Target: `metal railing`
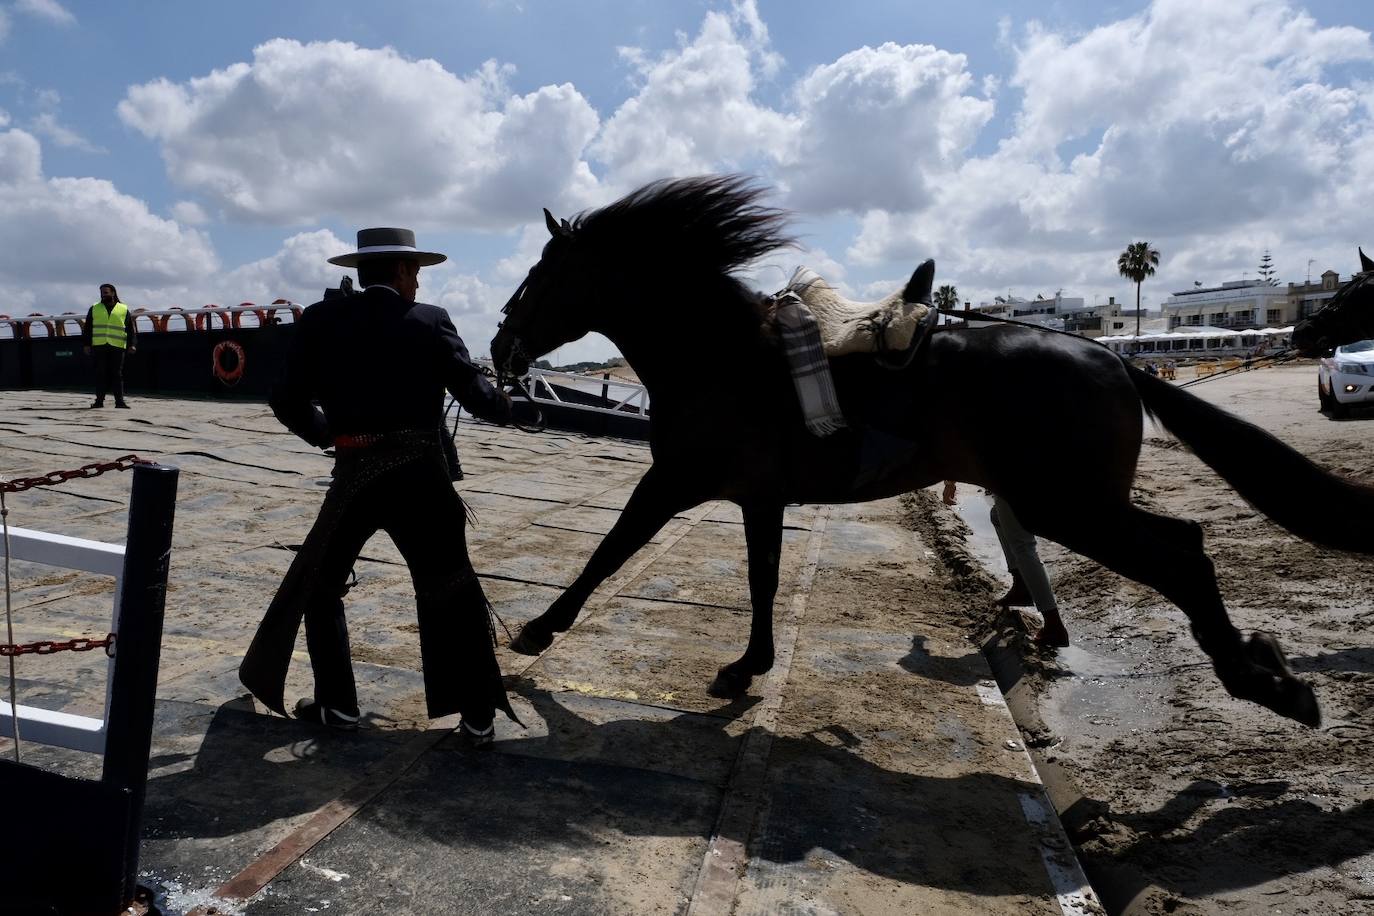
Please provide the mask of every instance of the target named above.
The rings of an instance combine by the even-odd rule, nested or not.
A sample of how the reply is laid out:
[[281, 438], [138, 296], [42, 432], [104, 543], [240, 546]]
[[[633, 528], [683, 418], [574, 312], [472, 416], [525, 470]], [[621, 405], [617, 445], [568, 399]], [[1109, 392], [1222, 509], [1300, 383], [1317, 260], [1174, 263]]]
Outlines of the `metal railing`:
[[[630, 418], [648, 420], [650, 415], [650, 398], [648, 390], [642, 385], [608, 376], [598, 377], [554, 370], [531, 368], [523, 379], [526, 388], [535, 404]], [[593, 396], [600, 395], [609, 406], [590, 405], [562, 397], [555, 386], [559, 383], [563, 386]], [[492, 367], [491, 360], [477, 359], [476, 364]]]
[[[125, 546], [70, 537], [11, 526], [9, 530], [10, 559], [31, 562], [54, 567], [114, 577], [114, 605], [109, 631], [118, 634], [121, 586], [125, 554]], [[0, 737], [13, 737], [16, 712], [24, 741], [101, 754], [105, 748], [106, 723], [111, 700], [112, 664], [107, 669], [105, 715], [99, 719], [22, 705], [12, 708], [8, 702], [0, 700]], [[0, 558], [4, 553], [4, 546], [0, 543]]]
[[[301, 315], [304, 307], [288, 300], [276, 300], [267, 306], [246, 302], [236, 306], [207, 305], [199, 308], [183, 309], [179, 307], [155, 310], [138, 308], [129, 310], [140, 333], [176, 331], [190, 331], [263, 327], [281, 323], [294, 323]], [[68, 312], [58, 315], [33, 313], [25, 316], [11, 316], [0, 314], [0, 339], [36, 339], [46, 337], [81, 337], [85, 313]], [[252, 323], [244, 323], [244, 318], [250, 318]]]

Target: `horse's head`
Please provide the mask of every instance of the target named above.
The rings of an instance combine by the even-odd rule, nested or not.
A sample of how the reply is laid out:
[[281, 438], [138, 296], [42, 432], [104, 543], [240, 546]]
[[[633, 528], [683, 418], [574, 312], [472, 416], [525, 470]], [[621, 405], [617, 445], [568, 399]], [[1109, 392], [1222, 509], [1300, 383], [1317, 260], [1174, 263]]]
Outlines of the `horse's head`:
[[[721, 175], [653, 181], [607, 206], [561, 222], [544, 210], [550, 237], [539, 260], [503, 309], [506, 317], [490, 347], [500, 373], [522, 373], [534, 359], [595, 329], [617, 341], [613, 329], [624, 329], [628, 309], [655, 298], [646, 288], [659, 275], [664, 251], [672, 251], [678, 282], [739, 284], [729, 275], [736, 269], [777, 248], [794, 243], [786, 231], [789, 214], [758, 203], [765, 191], [742, 175]], [[745, 306], [752, 316], [753, 299]]]
[[551, 235], [536, 263], [502, 310], [505, 317], [491, 343], [492, 358], [500, 372], [510, 375], [523, 375], [533, 360], [568, 342], [578, 339], [591, 329], [586, 307], [590, 298], [584, 271], [585, 265], [579, 257], [577, 229], [566, 220], [558, 220], [545, 208], [546, 225]]
[[1325, 306], [1295, 326], [1292, 337], [1293, 346], [1306, 356], [1320, 356], [1341, 345], [1374, 337], [1374, 262], [1360, 249], [1361, 272], [1355, 276], [1336, 293]]

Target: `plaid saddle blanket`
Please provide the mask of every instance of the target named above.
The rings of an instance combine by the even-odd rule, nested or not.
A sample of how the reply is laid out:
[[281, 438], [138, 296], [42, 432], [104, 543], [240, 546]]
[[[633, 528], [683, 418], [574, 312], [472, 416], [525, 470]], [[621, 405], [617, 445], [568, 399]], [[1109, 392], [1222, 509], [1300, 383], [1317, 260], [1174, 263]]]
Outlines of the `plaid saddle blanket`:
[[774, 297], [774, 317], [808, 432], [819, 437], [828, 436], [846, 427], [834, 386], [819, 327], [814, 315], [795, 291], [787, 288]]

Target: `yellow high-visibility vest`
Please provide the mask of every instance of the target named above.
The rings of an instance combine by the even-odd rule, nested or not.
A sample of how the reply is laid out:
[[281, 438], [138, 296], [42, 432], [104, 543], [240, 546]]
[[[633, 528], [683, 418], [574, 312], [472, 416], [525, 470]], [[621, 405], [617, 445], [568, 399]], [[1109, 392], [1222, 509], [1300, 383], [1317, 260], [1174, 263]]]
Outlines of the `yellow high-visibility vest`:
[[128, 306], [118, 301], [108, 312], [102, 302], [96, 302], [92, 308], [91, 346], [108, 345], [123, 349], [127, 347], [126, 323], [128, 312]]

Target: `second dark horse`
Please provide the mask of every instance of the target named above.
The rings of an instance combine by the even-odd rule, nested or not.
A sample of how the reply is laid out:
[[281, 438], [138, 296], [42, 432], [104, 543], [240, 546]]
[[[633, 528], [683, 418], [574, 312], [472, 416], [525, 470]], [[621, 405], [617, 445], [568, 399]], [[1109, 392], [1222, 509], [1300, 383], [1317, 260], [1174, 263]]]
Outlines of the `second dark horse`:
[[[1374, 491], [1328, 474], [1266, 432], [1137, 369], [1090, 340], [1013, 326], [939, 331], [922, 357], [897, 375], [860, 354], [833, 361], [835, 383], [851, 429], [823, 439], [807, 434], [786, 365], [763, 311], [763, 298], [733, 278], [730, 272], [789, 242], [786, 213], [760, 205], [761, 189], [735, 175], [653, 183], [602, 209], [560, 222], [544, 211], [552, 239], [506, 308], [506, 320], [491, 345], [494, 359], [506, 372], [523, 373], [533, 359], [595, 330], [614, 341], [651, 393], [653, 464], [579, 577], [543, 614], [526, 624], [511, 648], [536, 655], [572, 624], [589, 595], [677, 513], [711, 499], [735, 501], [743, 510], [753, 619], [744, 656], [720, 669], [712, 693], [737, 696], [774, 663], [772, 618], [785, 505], [871, 501], [954, 479], [988, 488], [1009, 500], [1028, 529], [1160, 592], [1183, 610], [1226, 691], [1309, 725], [1319, 724], [1320, 711], [1311, 687], [1292, 675], [1275, 639], [1265, 634], [1242, 635], [1229, 621], [1198, 524], [1145, 511], [1129, 501], [1142, 439], [1142, 409], [1182, 441], [1261, 512], [1303, 539], [1341, 550], [1374, 553], [1374, 526], [1353, 520], [1372, 517]], [[1068, 467], [1074, 471], [1072, 486], [1048, 487]], [[887, 461], [871, 461], [874, 442], [885, 443]], [[928, 287], [928, 274], [911, 285]]]

